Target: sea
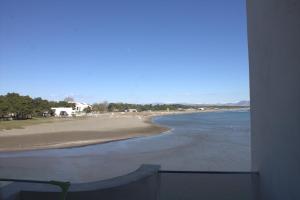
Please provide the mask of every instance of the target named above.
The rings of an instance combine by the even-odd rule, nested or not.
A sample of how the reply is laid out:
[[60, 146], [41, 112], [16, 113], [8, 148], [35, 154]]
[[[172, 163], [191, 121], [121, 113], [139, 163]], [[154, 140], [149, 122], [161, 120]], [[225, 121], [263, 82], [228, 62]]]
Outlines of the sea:
[[250, 126], [250, 114], [249, 110], [233, 110], [231, 111], [201, 112], [202, 113], [179, 114], [160, 116], [153, 118], [153, 123], [163, 126], [169, 127], [170, 130], [162, 134], [145, 137], [135, 138], [127, 140], [89, 146], [63, 149], [57, 149], [39, 150], [20, 152], [0, 153], [0, 176], [11, 178], [18, 178], [66, 180], [74, 182], [86, 182], [106, 179], [125, 174], [133, 171], [143, 164], [153, 164], [158, 165], [165, 170], [204, 171], [251, 171]]

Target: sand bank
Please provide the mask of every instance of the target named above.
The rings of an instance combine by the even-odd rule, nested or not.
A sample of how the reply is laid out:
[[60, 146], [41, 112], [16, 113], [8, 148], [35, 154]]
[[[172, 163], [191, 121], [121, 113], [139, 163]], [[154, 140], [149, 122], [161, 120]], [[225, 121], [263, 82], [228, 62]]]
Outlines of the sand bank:
[[[250, 154], [251, 150], [250, 145], [250, 131], [249, 118], [241, 117], [241, 131], [235, 126], [229, 126], [231, 119], [227, 117], [227, 121], [218, 120], [225, 115], [215, 115], [211, 118], [210, 115], [206, 116], [214, 122], [207, 121], [199, 124], [199, 130], [196, 126], [186, 127], [182, 129], [176, 125], [170, 127], [174, 128], [171, 134], [167, 134], [157, 137], [147, 137], [134, 140], [129, 140], [118, 142], [112, 142], [105, 145], [97, 145], [84, 148], [65, 149], [28, 152], [18, 152], [0, 153], [0, 177], [24, 179], [72, 181], [73, 183], [82, 182], [89, 182], [103, 180], [126, 174], [133, 171], [142, 164], [160, 164], [163, 170], [208, 171], [247, 171], [251, 170]], [[186, 121], [180, 125], [185, 126], [190, 122]], [[206, 132], [212, 128], [213, 134]], [[91, 141], [86, 140], [87, 143], [94, 142], [94, 137]], [[205, 127], [204, 131], [201, 131], [200, 127]], [[216, 122], [221, 122], [214, 128]], [[235, 117], [234, 121], [237, 122]], [[67, 140], [66, 143], [71, 141]]]
[[168, 130], [168, 128], [159, 126], [152, 123], [151, 118], [155, 116], [175, 114], [182, 114], [198, 112], [202, 112], [223, 111], [221, 110], [207, 110], [203, 111], [157, 112], [124, 113], [110, 113], [100, 114], [88, 117], [73, 118], [65, 119], [57, 119], [57, 118], [50, 123], [45, 123], [26, 126], [22, 129], [0, 130], [0, 152], [30, 150], [38, 149], [61, 148], [84, 146], [94, 144], [104, 143], [121, 140], [132, 138], [152, 135], [159, 134]]
[[109, 142], [117, 140], [122, 140], [130, 138], [152, 135], [161, 133], [168, 130], [167, 128], [158, 126], [152, 123], [151, 122], [151, 117], [159, 115], [169, 114], [171, 113], [108, 113], [106, 114], [101, 114], [91, 117], [87, 117], [72, 119], [55, 120], [54, 122], [27, 126], [22, 129], [2, 130], [0, 132], [0, 152], [38, 149], [57, 148], [63, 148], [70, 147]]

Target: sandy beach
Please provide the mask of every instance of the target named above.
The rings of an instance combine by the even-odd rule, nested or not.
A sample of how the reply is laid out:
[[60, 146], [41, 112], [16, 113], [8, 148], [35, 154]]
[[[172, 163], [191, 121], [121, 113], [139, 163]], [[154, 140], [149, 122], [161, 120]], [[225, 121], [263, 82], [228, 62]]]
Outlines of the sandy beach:
[[[112, 116], [104, 115], [97, 118], [72, 120], [35, 125], [26, 128], [3, 131], [0, 140], [3, 149], [10, 152], [0, 152], [0, 176], [10, 178], [45, 180], [64, 180], [76, 183], [103, 180], [132, 172], [142, 164], [159, 164], [163, 170], [189, 170], [194, 171], [198, 170], [209, 171], [250, 171], [250, 137], [249, 112], [205, 112], [201, 114], [175, 115], [153, 119], [155, 123], [172, 129], [165, 134], [157, 134], [164, 130], [147, 122], [148, 114], [144, 117], [143, 113], [116, 115]], [[39, 128], [51, 127], [55, 126], [59, 131], [74, 130], [73, 124], [81, 130], [77, 132], [47, 132], [38, 133]], [[21, 151], [19, 150], [33, 148], [46, 148], [50, 149], [31, 151]], [[18, 135], [29, 130], [36, 130], [36, 133], [29, 133], [25, 136]], [[98, 127], [102, 132], [82, 131], [86, 129], [94, 130]], [[97, 145], [88, 145], [95, 143], [100, 143], [105, 141], [115, 141]], [[63, 148], [73, 146], [85, 146], [81, 148]], [[19, 147], [16, 142], [20, 142], [24, 146]], [[35, 146], [27, 146], [27, 143]], [[126, 132], [123, 127], [127, 127]], [[53, 141], [51, 145], [49, 140]], [[130, 139], [125, 138], [137, 137]], [[187, 112], [179, 112], [184, 114]], [[10, 140], [11, 144], [7, 144]]]
[[158, 126], [152, 123], [151, 122], [151, 117], [160, 115], [171, 114], [171, 113], [154, 112], [156, 113], [111, 113], [101, 114], [91, 117], [72, 118], [68, 119], [54, 120], [54, 122], [27, 126], [21, 129], [4, 130], [0, 130], [0, 152], [7, 151], [14, 151], [38, 149], [57, 148], [63, 148], [108, 142], [127, 139], [131, 138], [158, 134], [168, 130], [167, 128]]
[[94, 144], [104, 143], [152, 135], [159, 134], [168, 130], [169, 129], [152, 123], [152, 117], [165, 115], [180, 114], [184, 114], [198, 112], [217, 112], [223, 110], [212, 110], [208, 109], [204, 111], [183, 111], [161, 112], [149, 112], [127, 113], [116, 112], [114, 113], [107, 113], [90, 116], [74, 118], [56, 118], [51, 121], [51, 123], [43, 123], [26, 126], [22, 128], [6, 130], [4, 129], [0, 130], [0, 152], [31, 150], [39, 149], [60, 148], [64, 148], [84, 146]]

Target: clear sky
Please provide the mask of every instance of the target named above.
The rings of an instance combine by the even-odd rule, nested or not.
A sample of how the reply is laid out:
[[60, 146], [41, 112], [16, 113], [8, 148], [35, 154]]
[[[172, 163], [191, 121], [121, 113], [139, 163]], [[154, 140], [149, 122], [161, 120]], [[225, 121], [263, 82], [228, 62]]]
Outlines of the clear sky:
[[41, 97], [53, 100], [60, 100], [67, 96], [72, 96], [77, 100], [91, 103], [106, 100], [111, 102], [162, 103], [219, 103], [232, 102], [249, 99], [248, 66], [245, 0], [120, 0], [34, 0], [0, 0], [0, 95], [9, 92], [16, 92], [34, 97]]

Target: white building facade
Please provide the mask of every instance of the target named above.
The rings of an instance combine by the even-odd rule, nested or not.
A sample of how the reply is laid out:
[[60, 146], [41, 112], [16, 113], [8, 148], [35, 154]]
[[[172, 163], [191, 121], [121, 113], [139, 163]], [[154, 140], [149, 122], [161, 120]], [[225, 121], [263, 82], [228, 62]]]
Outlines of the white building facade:
[[69, 107], [55, 107], [50, 109], [53, 110], [55, 118], [56, 117], [70, 117], [74, 115], [75, 114], [75, 110], [74, 112], [73, 108]]
[[85, 109], [90, 107], [91, 109], [91, 105], [90, 105], [86, 103], [77, 102], [73, 102], [71, 103], [75, 103], [75, 112], [83, 112], [84, 110]]
[[57, 107], [51, 108], [54, 112], [54, 116], [59, 117], [64, 117], [79, 116], [83, 115], [86, 108], [91, 108], [91, 105], [87, 104], [88, 103], [73, 102], [67, 102], [70, 103], [76, 104], [74, 108], [70, 107]]

